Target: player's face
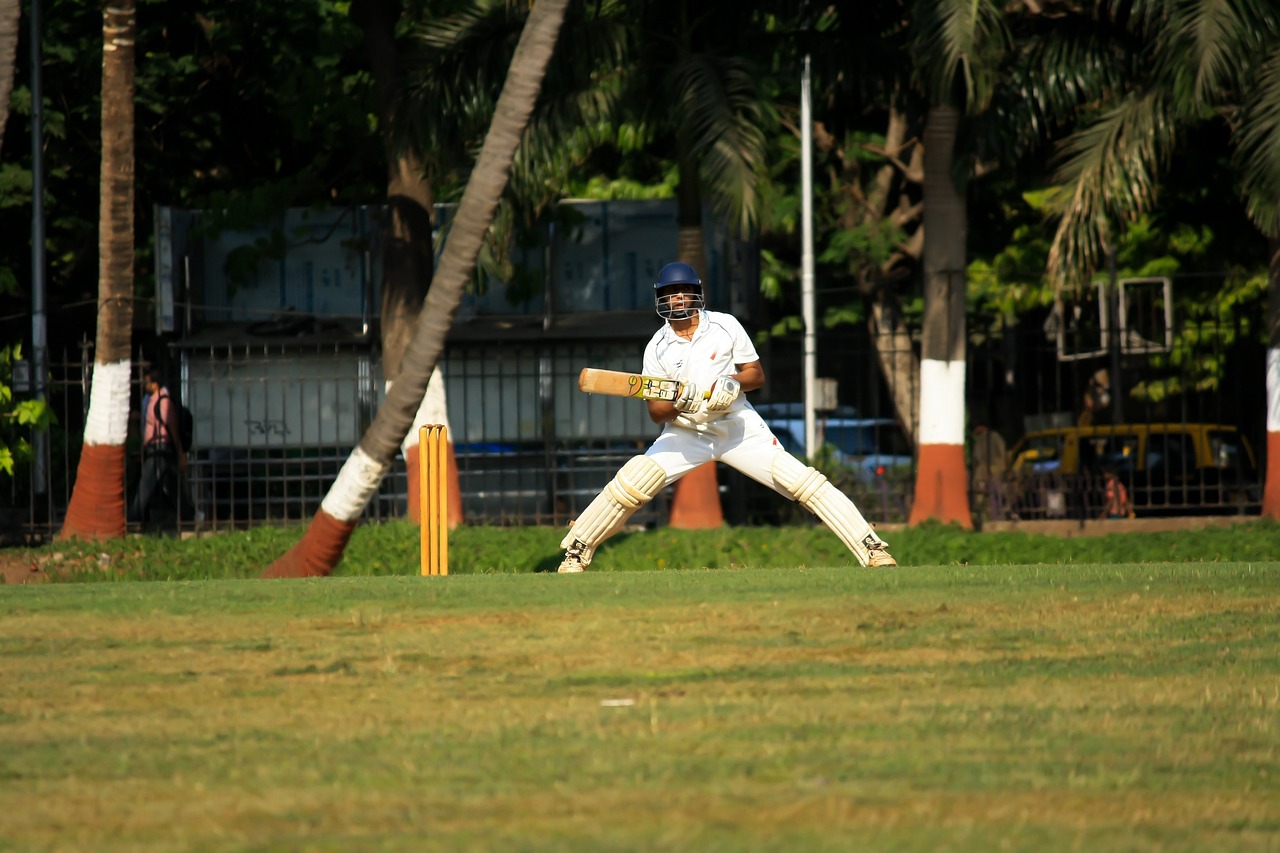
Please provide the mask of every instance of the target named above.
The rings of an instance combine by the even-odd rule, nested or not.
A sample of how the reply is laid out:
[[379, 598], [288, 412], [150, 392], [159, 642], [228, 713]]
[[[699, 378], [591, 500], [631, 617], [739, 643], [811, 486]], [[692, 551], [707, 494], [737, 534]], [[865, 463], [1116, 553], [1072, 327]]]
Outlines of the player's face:
[[681, 284], [659, 289], [657, 293], [657, 307], [659, 315], [670, 320], [678, 320], [687, 319], [702, 307], [703, 301], [701, 288], [697, 285], [689, 284]]

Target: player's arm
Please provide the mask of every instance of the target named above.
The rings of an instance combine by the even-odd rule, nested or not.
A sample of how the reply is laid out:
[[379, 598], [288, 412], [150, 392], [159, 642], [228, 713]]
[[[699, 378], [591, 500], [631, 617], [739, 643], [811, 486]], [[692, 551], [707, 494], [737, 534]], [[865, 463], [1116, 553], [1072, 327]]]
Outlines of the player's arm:
[[671, 401], [659, 400], [647, 400], [649, 417], [656, 424], [662, 425], [670, 422], [676, 419], [682, 413], [680, 409], [677, 409], [675, 403]]
[[169, 442], [175, 451], [180, 468], [185, 472], [188, 468], [188, 459], [185, 448], [182, 444], [181, 438], [180, 423], [176, 407], [167, 394], [160, 398], [161, 412], [161, 417], [164, 423], [164, 429]]
[[737, 365], [737, 372], [731, 376], [740, 383], [742, 392], [754, 391], [762, 387], [765, 383], [765, 374], [761, 362], [757, 360], [752, 362]]
[[715, 381], [710, 389], [706, 405], [706, 412], [721, 412], [729, 410], [741, 396], [745, 392], [761, 387], [764, 381], [763, 369], [757, 359], [750, 362], [736, 364], [738, 373], [726, 375]]

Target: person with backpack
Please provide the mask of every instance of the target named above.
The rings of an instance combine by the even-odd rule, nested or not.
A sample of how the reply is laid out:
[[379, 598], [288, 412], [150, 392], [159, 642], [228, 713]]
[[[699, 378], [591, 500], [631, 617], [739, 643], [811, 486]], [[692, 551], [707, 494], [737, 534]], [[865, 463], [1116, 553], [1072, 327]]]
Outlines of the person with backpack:
[[194, 506], [184, 478], [189, 466], [186, 446], [183, 440], [184, 410], [170, 395], [160, 370], [149, 367], [143, 378], [144, 395], [142, 406], [142, 465], [138, 486], [130, 507], [129, 520], [143, 524], [144, 529], [176, 530], [178, 518], [189, 519], [194, 516]]

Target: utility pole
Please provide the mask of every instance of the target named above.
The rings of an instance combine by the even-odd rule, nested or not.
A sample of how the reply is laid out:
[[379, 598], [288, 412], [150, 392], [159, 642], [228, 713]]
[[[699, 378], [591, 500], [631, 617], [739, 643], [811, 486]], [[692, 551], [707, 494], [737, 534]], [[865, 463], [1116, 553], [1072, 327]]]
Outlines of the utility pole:
[[1110, 333], [1108, 337], [1110, 361], [1110, 389], [1113, 411], [1113, 423], [1124, 424], [1124, 419], [1121, 369], [1122, 357], [1123, 337], [1125, 330], [1125, 321], [1120, 315], [1119, 280], [1118, 281], [1116, 254], [1114, 247], [1108, 247], [1107, 257], [1108, 261], [1109, 283], [1107, 296]]
[[803, 386], [805, 445], [805, 454], [811, 461], [817, 451], [815, 406], [816, 390], [816, 323], [814, 297], [814, 269], [812, 207], [812, 147], [810, 69], [810, 57], [805, 55], [801, 86], [801, 101], [802, 227], [802, 272], [801, 281], [803, 326]]
[[[45, 402], [47, 394], [48, 357], [46, 286], [45, 219], [43, 201], [44, 178], [42, 112], [42, 37], [41, 0], [32, 0], [29, 25], [30, 39], [32, 112], [31, 116], [32, 174], [32, 218], [31, 241], [32, 263], [32, 385], [37, 402]], [[42, 504], [47, 507], [49, 455], [48, 429], [35, 429], [33, 436], [33, 511]]]

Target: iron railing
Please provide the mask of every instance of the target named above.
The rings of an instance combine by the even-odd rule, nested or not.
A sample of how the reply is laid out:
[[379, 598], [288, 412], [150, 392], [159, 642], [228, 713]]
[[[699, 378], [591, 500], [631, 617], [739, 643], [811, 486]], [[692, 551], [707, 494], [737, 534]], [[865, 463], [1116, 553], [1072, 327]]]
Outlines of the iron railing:
[[[971, 503], [976, 521], [1005, 518], [1090, 518], [1100, 513], [1100, 470], [1025, 478], [1013, 472], [1007, 453], [1026, 430], [1057, 423], [1220, 423], [1237, 426], [1253, 457], [1234, 488], [1224, 489], [1182, 460], [1160, 484], [1129, 478], [1130, 497], [1138, 513], [1257, 512], [1265, 460], [1264, 344], [1248, 317], [1208, 322], [1201, 317], [1135, 338], [1139, 346], [1103, 336], [1089, 324], [1065, 322], [1061, 310], [1028, 316], [996, 333], [971, 325], [967, 359], [968, 457], [973, 465]], [[300, 345], [296, 340], [187, 346], [181, 350], [176, 394], [196, 411], [198, 427], [189, 480], [194, 508], [184, 526], [209, 530], [306, 521], [312, 516], [385, 395], [378, 354], [367, 344]], [[465, 520], [469, 523], [564, 525], [579, 513], [630, 455], [641, 452], [658, 432], [637, 401], [584, 395], [575, 389], [582, 366], [636, 369], [644, 343], [642, 338], [617, 341], [464, 341], [450, 344], [442, 361]], [[57, 420], [42, 460], [22, 463], [9, 483], [11, 511], [4, 524], [10, 539], [40, 540], [59, 530], [74, 480], [92, 373], [92, 347], [56, 354], [49, 361], [48, 399]], [[919, 333], [875, 343], [862, 325], [823, 332], [817, 339], [819, 373], [832, 381], [843, 414], [904, 423], [901, 401], [919, 399], [914, 372], [902, 373], [903, 388], [891, 388], [884, 375], [897, 356], [918, 354]], [[901, 522], [909, 517], [914, 487], [913, 470], [887, 469], [868, 479], [818, 462], [874, 523]], [[766, 524], [806, 517], [772, 491], [721, 465], [720, 480], [726, 519], [735, 524]], [[750, 398], [757, 403], [798, 402], [803, 384], [802, 340], [792, 333], [758, 342], [769, 383]], [[369, 521], [403, 516], [408, 492], [403, 463], [397, 462], [364, 512]], [[671, 495], [663, 492], [635, 521], [651, 526], [665, 523]], [[141, 463], [137, 435], [130, 435], [125, 487], [132, 496]], [[1173, 357], [1177, 348], [1198, 350], [1198, 358]], [[141, 395], [134, 389], [134, 423]]]

